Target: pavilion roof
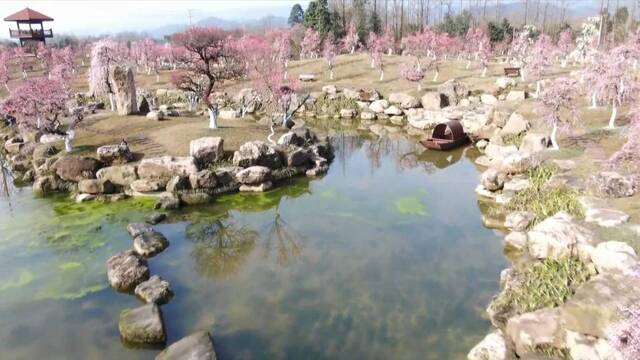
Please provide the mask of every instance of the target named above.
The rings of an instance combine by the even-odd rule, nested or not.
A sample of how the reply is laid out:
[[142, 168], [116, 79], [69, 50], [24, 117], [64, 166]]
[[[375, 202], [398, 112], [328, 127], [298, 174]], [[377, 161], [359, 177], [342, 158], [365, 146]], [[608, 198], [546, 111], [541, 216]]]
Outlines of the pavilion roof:
[[15, 13], [5, 18], [4, 17], [4, 21], [53, 21], [53, 18], [31, 9], [28, 7]]

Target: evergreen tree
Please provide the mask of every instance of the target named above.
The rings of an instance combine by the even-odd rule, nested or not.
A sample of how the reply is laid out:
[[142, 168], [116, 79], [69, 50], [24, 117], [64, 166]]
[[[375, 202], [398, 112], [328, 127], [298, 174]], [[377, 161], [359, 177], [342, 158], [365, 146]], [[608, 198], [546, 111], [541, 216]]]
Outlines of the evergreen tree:
[[494, 22], [490, 21], [488, 24], [489, 37], [491, 42], [494, 43], [502, 42], [505, 38], [509, 38], [513, 33], [513, 28], [510, 23], [506, 18], [502, 18], [504, 19], [499, 23]]
[[445, 32], [452, 36], [464, 36], [468, 31], [470, 27], [472, 16], [468, 10], [464, 10], [459, 15], [453, 16], [449, 13], [446, 14], [444, 19], [438, 26], [438, 30]]
[[313, 28], [320, 33], [323, 37], [327, 34], [332, 30], [331, 18], [331, 14], [328, 7], [328, 0], [314, 0], [309, 3], [307, 10], [304, 14], [304, 23], [305, 27], [309, 27]]
[[303, 23], [304, 21], [304, 12], [300, 4], [296, 4], [292, 7], [290, 15], [288, 19], [288, 23], [291, 27], [292, 26]]
[[331, 13], [330, 21], [331, 29], [330, 34], [333, 38], [334, 39], [339, 39], [345, 36], [346, 32], [343, 26], [342, 18], [339, 12], [336, 10]]
[[304, 20], [303, 22], [305, 27], [311, 27], [316, 28], [317, 8], [317, 4], [315, 0], [309, 3], [306, 12], [304, 12]]
[[382, 33], [382, 22], [377, 12], [374, 11], [373, 10], [369, 19], [369, 26], [371, 31], [379, 35]]
[[366, 38], [369, 32], [369, 28], [367, 23], [366, 10], [366, 0], [353, 0], [353, 15], [355, 19], [358, 36], [361, 42], [365, 43]]

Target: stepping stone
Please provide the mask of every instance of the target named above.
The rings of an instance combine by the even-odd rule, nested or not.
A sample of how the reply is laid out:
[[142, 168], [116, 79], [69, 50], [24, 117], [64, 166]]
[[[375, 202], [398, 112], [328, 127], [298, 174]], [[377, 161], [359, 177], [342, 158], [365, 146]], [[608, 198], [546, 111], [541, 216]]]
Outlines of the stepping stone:
[[163, 213], [153, 213], [151, 214], [145, 218], [145, 220], [148, 224], [155, 225], [163, 221], [167, 218], [167, 215]]
[[127, 225], [127, 230], [131, 237], [135, 238], [143, 233], [148, 232], [152, 232], [153, 228], [149, 225], [145, 223], [131, 223]]
[[216, 360], [217, 357], [211, 337], [209, 333], [205, 331], [201, 331], [185, 337], [169, 346], [154, 359], [159, 360]]
[[135, 237], [133, 246], [135, 251], [140, 255], [144, 257], [152, 257], [156, 255], [161, 252], [169, 246], [169, 242], [164, 235], [160, 233], [155, 231], [145, 232]]
[[174, 295], [170, 287], [168, 282], [157, 275], [154, 275], [148, 280], [139, 284], [135, 289], [135, 294], [146, 302], [149, 303], [154, 303], [159, 305], [166, 304]]
[[149, 278], [149, 269], [146, 260], [142, 258], [132, 250], [127, 250], [127, 251], [119, 253], [111, 257], [107, 262], [107, 273], [108, 281], [111, 287], [119, 291], [132, 291], [136, 286]]
[[148, 345], [163, 344], [166, 340], [166, 335], [163, 323], [161, 311], [157, 305], [153, 304], [149, 304], [133, 309], [125, 309], [120, 313], [119, 324], [119, 331], [123, 340], [129, 343], [135, 344]]

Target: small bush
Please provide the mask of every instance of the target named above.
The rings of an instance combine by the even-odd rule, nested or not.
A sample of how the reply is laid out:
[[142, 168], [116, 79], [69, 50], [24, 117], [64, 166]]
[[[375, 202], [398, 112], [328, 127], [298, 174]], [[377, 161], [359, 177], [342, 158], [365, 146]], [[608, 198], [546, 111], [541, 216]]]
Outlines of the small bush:
[[528, 211], [533, 212], [536, 216], [536, 220], [539, 221], [563, 211], [575, 216], [579, 217], [583, 216], [578, 200], [580, 194], [578, 190], [564, 186], [547, 188], [545, 185], [549, 180], [557, 171], [555, 167], [548, 165], [542, 165], [528, 171], [527, 175], [530, 182], [530, 187], [516, 194], [506, 207], [513, 211]]
[[592, 274], [590, 270], [583, 262], [576, 258], [567, 258], [558, 261], [549, 259], [535, 263], [518, 274], [519, 284], [508, 288], [500, 294], [496, 300], [500, 306], [512, 309], [517, 315], [548, 307], [555, 307], [564, 303], [568, 298], [574, 294], [576, 288], [588, 280]]

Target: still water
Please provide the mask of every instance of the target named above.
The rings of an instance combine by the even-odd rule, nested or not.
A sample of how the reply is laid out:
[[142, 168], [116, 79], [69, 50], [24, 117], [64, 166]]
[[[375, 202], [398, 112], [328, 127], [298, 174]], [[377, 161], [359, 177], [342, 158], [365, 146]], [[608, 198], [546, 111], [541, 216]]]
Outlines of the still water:
[[[172, 242], [169, 248], [149, 261], [151, 272], [169, 280], [176, 296], [162, 308], [169, 344], [197, 330], [210, 330], [220, 359], [461, 359], [489, 328], [489, 322], [483, 318], [484, 309], [498, 287], [499, 271], [506, 266], [499, 235], [483, 227], [474, 191], [479, 173], [465, 150], [448, 153], [429, 152], [405, 138], [373, 138], [343, 134], [333, 138], [337, 156], [325, 178], [294, 180], [266, 194], [242, 194], [223, 196], [211, 205], [169, 213], [168, 221], [155, 227]], [[124, 227], [131, 221], [140, 221], [152, 210], [153, 200], [130, 200], [115, 204], [73, 203], [64, 196], [41, 199], [33, 198], [30, 189], [8, 185], [8, 193], [1, 187], [0, 214], [0, 359], [153, 359], [158, 349], [130, 349], [120, 342], [117, 323], [120, 310], [142, 304], [135, 297], [113, 291], [107, 286], [105, 263], [108, 257], [133, 245]]]

